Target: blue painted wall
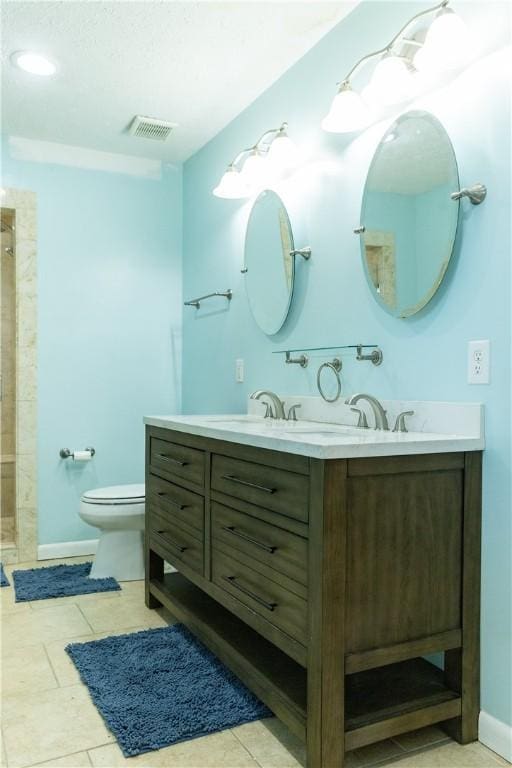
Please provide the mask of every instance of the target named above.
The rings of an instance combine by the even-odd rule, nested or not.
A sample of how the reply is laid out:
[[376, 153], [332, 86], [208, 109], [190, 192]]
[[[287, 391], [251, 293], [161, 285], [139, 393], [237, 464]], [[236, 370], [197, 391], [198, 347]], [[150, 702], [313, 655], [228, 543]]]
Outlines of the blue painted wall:
[[[180, 408], [181, 374], [181, 169], [167, 169], [161, 181], [103, 172], [12, 160], [5, 145], [2, 180], [3, 186], [28, 189], [37, 192], [38, 220], [38, 494], [39, 544], [95, 538], [98, 532], [78, 518], [79, 496], [87, 488], [144, 481], [144, 440], [143, 415], [152, 412], [174, 412]], [[58, 460], [60, 447], [81, 448], [91, 445], [96, 448], [96, 456], [87, 465]]]
[[[319, 126], [335, 92], [335, 84], [360, 56], [381, 46], [422, 3], [367, 2], [359, 6], [303, 58], [184, 166], [184, 294], [188, 297], [231, 287], [235, 295], [229, 305], [222, 299], [184, 310], [183, 404], [185, 412], [242, 412], [249, 392], [263, 386], [285, 393], [315, 394], [315, 364], [305, 370], [284, 364], [282, 356], [272, 355], [272, 351], [288, 347], [364, 341], [378, 343], [384, 351], [384, 365], [378, 368], [344, 357], [344, 392], [363, 390], [385, 398], [481, 401], [486, 405], [487, 448], [484, 460], [482, 661], [482, 708], [500, 720], [512, 724], [509, 682], [511, 678], [511, 616], [510, 379], [510, 92], [509, 9], [508, 3], [478, 2], [453, 4], [473, 30], [483, 56], [454, 81], [406, 107], [431, 110], [444, 125], [454, 144], [462, 185], [485, 182], [490, 190], [487, 201], [480, 208], [463, 203], [455, 252], [442, 287], [426, 309], [409, 320], [397, 320], [384, 313], [370, 295], [360, 262], [359, 243], [352, 230], [359, 222], [360, 205], [366, 173], [376, 145], [390, 121], [385, 121], [356, 136], [329, 136]], [[298, 264], [297, 291], [291, 315], [284, 329], [271, 339], [262, 335], [249, 313], [242, 276], [244, 229], [251, 203], [217, 199], [210, 194], [227, 164], [242, 147], [250, 146], [264, 130], [289, 120], [290, 134], [302, 150], [304, 163], [293, 179], [277, 188], [290, 210], [297, 246], [312, 244], [312, 261]], [[467, 385], [467, 341], [490, 338], [492, 346], [491, 385], [476, 387]], [[235, 358], [245, 358], [246, 383], [235, 384]]]

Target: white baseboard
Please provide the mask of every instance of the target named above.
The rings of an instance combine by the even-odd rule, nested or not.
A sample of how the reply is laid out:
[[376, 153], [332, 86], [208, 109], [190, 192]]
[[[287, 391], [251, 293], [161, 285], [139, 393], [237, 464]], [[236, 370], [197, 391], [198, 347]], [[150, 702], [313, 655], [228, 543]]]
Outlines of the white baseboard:
[[86, 540], [65, 542], [61, 542], [50, 544], [39, 545], [37, 552], [37, 560], [43, 560], [95, 554], [98, 543], [98, 539]]
[[481, 711], [479, 718], [479, 741], [490, 749], [510, 762], [512, 762], [512, 726], [502, 722], [484, 711]]

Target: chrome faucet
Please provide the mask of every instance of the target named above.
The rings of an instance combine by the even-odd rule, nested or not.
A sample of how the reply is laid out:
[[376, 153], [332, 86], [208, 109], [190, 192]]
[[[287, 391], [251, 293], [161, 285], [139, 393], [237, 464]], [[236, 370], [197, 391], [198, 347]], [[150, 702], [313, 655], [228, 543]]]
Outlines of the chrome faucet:
[[[276, 394], [270, 391], [264, 390], [257, 390], [250, 395], [251, 399], [260, 400], [261, 396], [266, 396], [270, 399], [274, 406], [274, 412], [271, 406], [267, 408], [265, 415], [267, 417], [278, 419], [286, 419], [284, 408], [284, 404]], [[265, 405], [269, 406], [266, 402]]]
[[374, 415], [375, 421], [375, 430], [389, 430], [389, 427], [387, 419], [386, 412], [379, 401], [374, 397], [370, 395], [362, 393], [357, 393], [346, 399], [345, 403], [351, 406], [355, 405], [361, 400], [365, 400], [370, 405]]

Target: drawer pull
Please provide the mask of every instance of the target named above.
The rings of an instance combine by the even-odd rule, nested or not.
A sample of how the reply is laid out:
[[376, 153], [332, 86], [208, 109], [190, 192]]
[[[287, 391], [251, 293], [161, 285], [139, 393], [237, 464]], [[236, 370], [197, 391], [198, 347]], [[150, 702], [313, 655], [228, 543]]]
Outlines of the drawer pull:
[[254, 483], [250, 482], [229, 474], [224, 474], [226, 475], [222, 475], [222, 479], [224, 479], [244, 486], [262, 491], [271, 494], [275, 493], [276, 489], [275, 488], [271, 488]]
[[185, 509], [187, 505], [180, 504], [169, 497], [167, 493], [165, 492], [160, 491], [156, 493], [160, 497], [166, 498], [167, 503], [168, 503], [172, 506], [180, 510], [181, 510]]
[[277, 547], [268, 545], [257, 540], [238, 530], [233, 526], [222, 526], [222, 530], [223, 530], [241, 539], [250, 543], [259, 548], [260, 548], [269, 553], [272, 554], [276, 551]]
[[[175, 543], [171, 541], [166, 537], [166, 544], [167, 544], [177, 550], [181, 553], [184, 553], [187, 549], [187, 547], [184, 547]], [[169, 533], [165, 530], [157, 530], [157, 534], [163, 535]]]
[[176, 459], [167, 455], [159, 453], [160, 454], [156, 454], [157, 458], [181, 467], [187, 466], [188, 462]]
[[272, 612], [277, 607], [277, 603], [271, 603], [264, 600], [245, 587], [238, 583], [235, 576], [223, 576], [223, 579], [227, 581], [234, 587], [240, 591], [268, 610]]

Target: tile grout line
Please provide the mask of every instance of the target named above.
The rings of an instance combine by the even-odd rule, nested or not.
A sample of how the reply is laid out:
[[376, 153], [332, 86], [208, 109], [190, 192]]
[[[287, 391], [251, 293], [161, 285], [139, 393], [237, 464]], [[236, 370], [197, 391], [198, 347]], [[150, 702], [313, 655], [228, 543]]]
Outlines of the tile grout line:
[[87, 625], [91, 630], [92, 634], [95, 634], [95, 631], [93, 627], [89, 621], [79, 605], [76, 605], [77, 608]]
[[255, 761], [259, 767], [259, 768], [263, 768], [263, 767], [252, 753], [248, 747], [244, 744], [234, 731], [234, 730], [235, 729], [231, 728], [229, 730], [232, 735], [235, 739], [243, 748], [251, 758], [251, 759]]
[[51, 670], [55, 680], [58, 688], [62, 687], [59, 680], [53, 665], [46, 646], [46, 643], [42, 643], [44, 651], [45, 654]]
[[[57, 757], [50, 758], [49, 760], [59, 760], [64, 758], [71, 757], [75, 755], [85, 753], [89, 762], [89, 765], [92, 765], [89, 755], [87, 750], [80, 750], [76, 752], [68, 753], [65, 755], [61, 755]], [[37, 763], [31, 764], [30, 768], [36, 768], [50, 761], [45, 760]]]

